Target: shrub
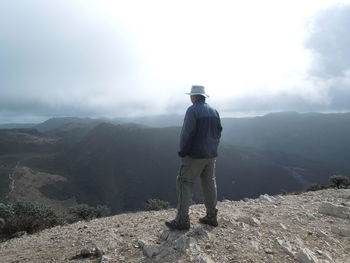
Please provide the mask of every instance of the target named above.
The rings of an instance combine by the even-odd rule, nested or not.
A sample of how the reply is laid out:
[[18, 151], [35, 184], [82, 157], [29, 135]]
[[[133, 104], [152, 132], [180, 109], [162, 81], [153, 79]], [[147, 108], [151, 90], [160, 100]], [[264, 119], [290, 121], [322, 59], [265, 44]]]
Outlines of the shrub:
[[348, 175], [346, 182], [345, 180], [345, 184], [344, 184], [347, 189], [350, 185], [350, 178]]
[[156, 211], [160, 210], [169, 209], [171, 207], [169, 202], [160, 200], [158, 199], [148, 199], [146, 205], [146, 209], [149, 210], [156, 210]]
[[312, 184], [305, 190], [308, 191], [316, 191], [331, 188], [329, 187], [333, 186], [328, 184], [322, 183], [318, 184]]
[[60, 217], [56, 215], [54, 211], [44, 205], [36, 203], [25, 201], [20, 201], [10, 204], [0, 203], [0, 218], [2, 218], [2, 222], [0, 230], [0, 233], [6, 235], [11, 235], [17, 232], [21, 231], [25, 231], [29, 233], [33, 233], [62, 223], [63, 221]]
[[339, 189], [341, 185], [342, 186], [346, 187], [350, 185], [350, 178], [346, 176], [340, 175], [332, 175], [329, 179], [331, 183], [333, 183], [337, 188], [338, 189]]
[[96, 218], [98, 218], [105, 217], [110, 215], [110, 210], [107, 206], [103, 205], [102, 206], [98, 206], [95, 208], [96, 212]]
[[9, 204], [1, 203], [0, 204], [0, 218], [2, 218], [4, 222], [8, 219], [12, 218], [14, 215], [14, 213], [13, 206]]
[[110, 214], [110, 209], [106, 206], [102, 206], [92, 207], [86, 204], [80, 204], [70, 208], [70, 212], [73, 217], [69, 221], [73, 222], [81, 220], [90, 220], [95, 218], [99, 218], [107, 216]]

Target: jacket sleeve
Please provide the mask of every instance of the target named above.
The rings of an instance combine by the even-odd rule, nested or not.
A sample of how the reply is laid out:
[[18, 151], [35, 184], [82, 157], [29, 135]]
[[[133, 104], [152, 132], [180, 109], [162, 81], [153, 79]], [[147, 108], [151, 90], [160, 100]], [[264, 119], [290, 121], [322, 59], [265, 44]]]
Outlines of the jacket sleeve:
[[195, 134], [196, 130], [196, 119], [195, 114], [192, 108], [190, 108], [192, 107], [188, 108], [186, 113], [180, 137], [180, 150], [178, 153], [180, 157], [184, 157], [189, 154], [190, 151], [193, 143], [193, 138]]
[[221, 136], [223, 128], [221, 124], [221, 121], [219, 113], [216, 111], [218, 118], [218, 134], [220, 139], [221, 137]]

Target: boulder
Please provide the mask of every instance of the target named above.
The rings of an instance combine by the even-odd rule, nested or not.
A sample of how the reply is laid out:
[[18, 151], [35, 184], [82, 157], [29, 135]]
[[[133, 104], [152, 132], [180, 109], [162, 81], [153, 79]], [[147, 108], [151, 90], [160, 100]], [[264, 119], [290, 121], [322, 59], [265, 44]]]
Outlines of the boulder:
[[155, 246], [147, 245], [149, 244], [144, 244], [144, 246], [142, 248], [143, 253], [146, 257], [150, 258], [154, 257], [160, 253], [159, 247]]
[[327, 259], [325, 260], [329, 260], [328, 261], [333, 263], [334, 261], [330, 254], [327, 252], [323, 252], [323, 256]]
[[283, 223], [279, 223], [278, 226], [284, 230], [287, 230], [287, 228]]
[[319, 261], [315, 255], [307, 248], [302, 248], [297, 255], [297, 258], [300, 263], [319, 263]]
[[164, 262], [163, 258], [168, 256], [174, 253], [175, 251], [174, 252], [173, 248], [166, 246], [160, 246], [159, 248], [158, 246], [159, 253], [155, 256], [155, 260], [158, 262]]
[[256, 241], [251, 241], [249, 245], [249, 248], [255, 252], [258, 252], [260, 249], [259, 243]]
[[164, 231], [160, 232], [159, 236], [158, 236], [161, 240], [166, 241], [170, 243], [176, 242], [174, 241], [179, 238], [180, 234], [179, 236], [178, 232], [174, 231], [166, 230], [162, 230]]
[[110, 258], [104, 255], [100, 258], [99, 263], [107, 263], [111, 262]]
[[139, 240], [137, 246], [138, 247], [143, 248], [145, 245], [145, 241], [141, 240]]
[[247, 216], [242, 216], [237, 219], [237, 221], [245, 223], [252, 226], [257, 226], [261, 225], [261, 222], [257, 219], [253, 217]]
[[260, 195], [259, 198], [260, 200], [269, 202], [273, 202], [274, 200], [274, 198], [266, 194], [262, 195]]
[[321, 238], [322, 238], [328, 242], [333, 243], [338, 243], [340, 242], [326, 234], [324, 231], [318, 230], [316, 233], [317, 236]]
[[183, 252], [192, 252], [199, 251], [200, 249], [197, 244], [195, 239], [191, 237], [185, 236], [187, 235], [183, 235], [177, 239], [174, 243], [177, 250]]
[[194, 236], [199, 239], [203, 239], [208, 240], [212, 237], [210, 235], [203, 227], [199, 227], [195, 229], [194, 232]]
[[345, 237], [350, 237], [350, 228], [343, 228], [336, 226], [332, 226], [331, 229], [332, 233]]
[[205, 255], [201, 255], [198, 257], [199, 263], [214, 263], [214, 262], [209, 256]]
[[350, 208], [345, 206], [336, 205], [328, 202], [325, 202], [321, 204], [318, 211], [323, 214], [332, 216], [346, 219], [350, 219]]
[[283, 251], [287, 254], [292, 257], [294, 257], [294, 252], [293, 254], [292, 248], [289, 242], [287, 242], [277, 238], [276, 241], [277, 246]]

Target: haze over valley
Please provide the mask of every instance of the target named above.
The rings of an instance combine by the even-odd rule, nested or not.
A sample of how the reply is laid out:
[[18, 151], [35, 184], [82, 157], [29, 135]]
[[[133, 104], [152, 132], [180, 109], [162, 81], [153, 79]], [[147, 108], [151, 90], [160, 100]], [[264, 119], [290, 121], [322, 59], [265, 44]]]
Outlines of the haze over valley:
[[[177, 153], [180, 130], [177, 117], [167, 116], [151, 119], [155, 127], [146, 125], [149, 120], [145, 119], [140, 123], [127, 121], [102, 119], [60, 118], [50, 119], [31, 128], [0, 129], [0, 158], [1, 164], [0, 183], [2, 200], [8, 195], [11, 174], [17, 179], [18, 187], [26, 177], [21, 171], [19, 167], [30, 167], [33, 176], [37, 173], [58, 175], [65, 179], [53, 181], [47, 180], [46, 184], [39, 185], [38, 190], [46, 198], [54, 200], [74, 200], [78, 203], [86, 203], [93, 206], [106, 205], [115, 213], [144, 209], [147, 199], [161, 199], [176, 205], [175, 180], [179, 164]], [[333, 114], [282, 112], [251, 118], [222, 118], [224, 130], [217, 163], [218, 200], [228, 199], [237, 200], [247, 197], [256, 197], [263, 193], [274, 194], [286, 192], [305, 190], [310, 184], [326, 182], [332, 174], [349, 174], [350, 143], [348, 135], [350, 131], [350, 113]], [[41, 201], [37, 195], [27, 191], [24, 195], [17, 192], [12, 193], [11, 198]], [[195, 197], [195, 202], [202, 202], [198, 193]], [[164, 124], [164, 119], [171, 123]]]

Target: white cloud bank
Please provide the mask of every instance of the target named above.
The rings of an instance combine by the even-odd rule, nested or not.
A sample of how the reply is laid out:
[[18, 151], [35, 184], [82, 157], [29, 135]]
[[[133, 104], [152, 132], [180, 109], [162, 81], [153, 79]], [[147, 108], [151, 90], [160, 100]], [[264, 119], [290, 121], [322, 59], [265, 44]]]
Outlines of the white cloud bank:
[[105, 116], [110, 117], [170, 113], [183, 113], [190, 100], [182, 94], [188, 91], [191, 84], [204, 84], [211, 96], [210, 102], [226, 115], [247, 114], [280, 110], [313, 111], [341, 111], [350, 109], [349, 95], [349, 43], [350, 5], [347, 0], [337, 4], [333, 1], [248, 1], [241, 2], [225, 1], [83, 1], [4, 0], [0, 5], [0, 122], [36, 120], [54, 116]]

